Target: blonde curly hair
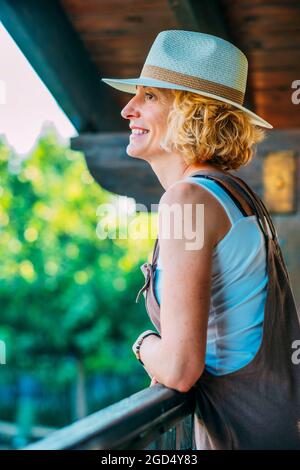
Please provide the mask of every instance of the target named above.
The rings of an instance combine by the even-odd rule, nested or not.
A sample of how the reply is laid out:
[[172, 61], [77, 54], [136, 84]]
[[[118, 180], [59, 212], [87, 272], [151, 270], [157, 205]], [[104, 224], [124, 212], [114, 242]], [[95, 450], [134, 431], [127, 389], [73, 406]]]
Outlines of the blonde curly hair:
[[191, 92], [179, 90], [171, 90], [174, 95], [173, 107], [168, 116], [168, 129], [162, 144], [168, 151], [172, 148], [182, 153], [186, 163], [208, 162], [224, 170], [235, 170], [244, 165], [248, 165], [255, 154], [253, 146], [265, 138], [265, 131], [250, 122], [250, 117], [243, 111], [229, 104]]

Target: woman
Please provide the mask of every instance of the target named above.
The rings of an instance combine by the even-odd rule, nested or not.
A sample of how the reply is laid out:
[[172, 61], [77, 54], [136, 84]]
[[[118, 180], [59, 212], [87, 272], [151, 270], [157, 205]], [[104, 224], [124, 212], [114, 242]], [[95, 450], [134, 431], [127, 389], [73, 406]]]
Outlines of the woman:
[[[293, 349], [300, 338], [300, 326], [289, 278], [272, 221], [263, 203], [245, 182], [229, 173], [250, 162], [253, 156], [253, 145], [262, 140], [264, 133], [259, 127], [272, 128], [270, 124], [243, 106], [247, 75], [247, 60], [243, 53], [230, 43], [214, 36], [188, 31], [162, 31], [153, 43], [139, 79], [102, 79], [108, 84], [120, 90], [136, 94], [122, 110], [122, 118], [128, 119], [132, 132], [127, 150], [128, 156], [147, 160], [165, 190], [159, 205], [159, 234], [155, 244], [152, 262], [142, 266], [147, 281], [138, 294], [145, 291], [147, 311], [159, 334], [150, 330], [141, 334], [133, 345], [133, 351], [152, 378], [151, 385], [158, 383], [182, 392], [195, 389], [194, 437], [196, 449], [300, 449], [300, 366], [292, 359]], [[179, 209], [171, 220], [168, 209]], [[169, 233], [165, 236], [165, 222], [168, 218]], [[196, 241], [191, 244], [191, 233]]]

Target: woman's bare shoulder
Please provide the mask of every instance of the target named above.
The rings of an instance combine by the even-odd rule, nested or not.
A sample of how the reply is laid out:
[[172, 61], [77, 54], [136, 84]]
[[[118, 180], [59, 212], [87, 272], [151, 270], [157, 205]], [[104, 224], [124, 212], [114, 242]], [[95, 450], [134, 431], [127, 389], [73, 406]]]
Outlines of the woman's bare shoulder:
[[203, 204], [204, 212], [204, 219], [205, 235], [209, 237], [213, 240], [213, 244], [216, 245], [226, 234], [231, 227], [231, 223], [224, 208], [217, 198], [212, 195], [211, 192], [195, 182], [195, 183], [184, 180], [180, 180], [169, 187], [161, 197], [159, 205], [159, 211], [163, 215], [162, 207], [165, 206], [169, 207], [175, 204], [183, 207], [188, 204], [194, 205], [197, 204]]

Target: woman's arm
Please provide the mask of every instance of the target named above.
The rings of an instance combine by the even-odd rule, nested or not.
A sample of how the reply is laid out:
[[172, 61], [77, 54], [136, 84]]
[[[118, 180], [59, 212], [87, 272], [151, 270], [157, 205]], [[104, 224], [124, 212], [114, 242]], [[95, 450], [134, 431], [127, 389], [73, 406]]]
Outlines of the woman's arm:
[[[150, 336], [145, 339], [139, 352], [147, 370], [162, 383], [167, 386], [183, 392], [188, 391], [200, 377], [204, 369], [207, 333], [207, 326], [211, 292], [211, 272], [213, 248], [217, 240], [220, 215], [220, 208], [215, 198], [198, 185], [184, 182], [178, 182], [169, 189], [160, 200], [159, 215], [159, 231], [160, 257], [163, 269], [160, 318], [161, 324], [161, 340]], [[174, 208], [177, 203], [177, 218], [170, 217], [170, 237], [164, 232], [166, 220], [170, 208]], [[182, 236], [178, 238], [174, 235], [175, 224], [182, 225]], [[191, 232], [197, 233], [198, 243], [192, 243]], [[176, 236], [181, 235], [179, 230]]]

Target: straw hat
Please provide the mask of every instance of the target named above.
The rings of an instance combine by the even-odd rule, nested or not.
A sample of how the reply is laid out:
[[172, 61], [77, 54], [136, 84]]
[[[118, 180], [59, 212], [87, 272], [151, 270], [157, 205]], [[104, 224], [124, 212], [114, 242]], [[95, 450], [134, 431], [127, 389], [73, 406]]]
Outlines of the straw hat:
[[248, 62], [246, 57], [241, 50], [229, 42], [218, 37], [198, 32], [179, 30], [167, 30], [159, 33], [152, 44], [141, 72], [140, 77], [123, 79], [113, 78], [102, 78], [101, 80], [116, 89], [128, 93], [135, 94], [137, 85], [190, 91], [228, 103], [243, 111], [250, 116], [252, 124], [271, 129], [272, 125], [254, 113], [243, 106], [247, 80]]

